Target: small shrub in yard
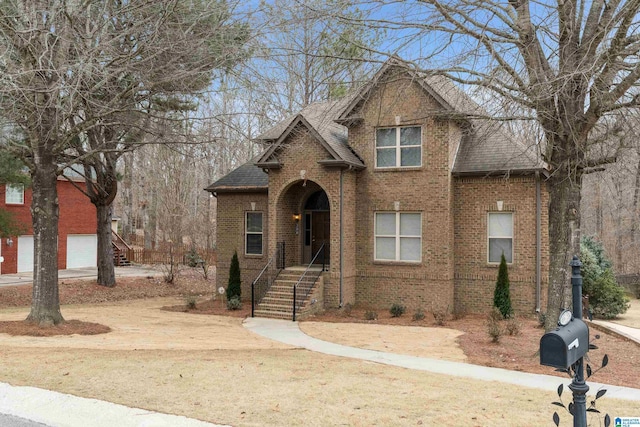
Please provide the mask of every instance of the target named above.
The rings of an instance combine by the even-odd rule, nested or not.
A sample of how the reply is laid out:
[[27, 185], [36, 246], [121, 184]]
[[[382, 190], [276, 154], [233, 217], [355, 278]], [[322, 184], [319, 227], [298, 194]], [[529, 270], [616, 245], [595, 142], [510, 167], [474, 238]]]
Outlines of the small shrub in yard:
[[370, 310], [365, 312], [365, 320], [371, 321], [373, 320], [377, 320], [378, 316], [376, 312]]
[[487, 331], [489, 335], [494, 343], [498, 343], [503, 333], [501, 322], [502, 318], [502, 314], [496, 307], [489, 313], [487, 323]]
[[237, 296], [233, 297], [227, 301], [227, 306], [228, 310], [239, 310], [242, 306], [241, 299]]
[[444, 326], [446, 322], [448, 315], [448, 310], [438, 309], [439, 308], [436, 308], [432, 309], [432, 314], [434, 318], [436, 325], [440, 326]]
[[398, 303], [394, 303], [390, 308], [390, 312], [392, 317], [399, 317], [403, 315], [406, 311], [406, 307], [405, 306]]
[[424, 319], [425, 318], [425, 314], [423, 310], [420, 308], [418, 308], [415, 312], [413, 316], [413, 320], [416, 321], [420, 321]]
[[200, 256], [195, 248], [191, 248], [188, 252], [185, 253], [185, 263], [190, 267], [195, 267], [199, 265], [202, 261]]
[[188, 309], [195, 309], [196, 307], [196, 297], [190, 295], [185, 298], [185, 302]]
[[540, 328], [544, 328], [546, 323], [546, 313], [542, 312], [539, 312], [538, 315], [538, 325]]
[[506, 328], [505, 328], [508, 335], [513, 336], [520, 335], [522, 327], [521, 323], [519, 321], [516, 317], [513, 316], [508, 319], [506, 324]]

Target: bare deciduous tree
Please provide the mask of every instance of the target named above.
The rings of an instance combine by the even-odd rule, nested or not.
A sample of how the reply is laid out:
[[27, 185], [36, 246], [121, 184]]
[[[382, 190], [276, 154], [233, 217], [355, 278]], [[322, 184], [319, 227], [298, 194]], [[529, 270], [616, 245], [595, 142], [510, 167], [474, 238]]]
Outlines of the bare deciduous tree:
[[[0, 106], [6, 119], [20, 128], [25, 138], [7, 148], [25, 162], [30, 171], [33, 185], [34, 279], [32, 307], [27, 320], [42, 324], [56, 324], [63, 321], [59, 306], [57, 264], [58, 210], [56, 179], [67, 166], [107, 153], [121, 150], [120, 146], [113, 147], [114, 138], [104, 138], [106, 128], [117, 134], [123, 126], [137, 126], [138, 120], [130, 120], [130, 115], [153, 114], [159, 104], [165, 109], [185, 95], [197, 93], [209, 83], [214, 69], [226, 69], [234, 64], [248, 34], [246, 26], [230, 23], [227, 3], [221, 0], [198, 0], [186, 2], [175, 0], [145, 0], [133, 2], [107, 1], [28, 1], [7, 0], [0, 3]], [[101, 135], [92, 147], [88, 136], [91, 132]]]

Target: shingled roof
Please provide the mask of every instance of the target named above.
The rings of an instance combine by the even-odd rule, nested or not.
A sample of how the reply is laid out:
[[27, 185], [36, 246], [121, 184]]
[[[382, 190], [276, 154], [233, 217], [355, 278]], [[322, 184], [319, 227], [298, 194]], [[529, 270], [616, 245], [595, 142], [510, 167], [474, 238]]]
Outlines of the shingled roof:
[[348, 143], [348, 129], [344, 125], [359, 119], [358, 109], [385, 74], [393, 67], [400, 67], [440, 104], [441, 110], [432, 112], [462, 123], [465, 130], [455, 161], [452, 172], [457, 175], [484, 175], [514, 173], [526, 173], [546, 170], [547, 166], [533, 144], [527, 145], [511, 134], [499, 121], [491, 120], [488, 113], [445, 76], [421, 73], [411, 69], [398, 58], [391, 58], [381, 68], [372, 79], [357, 92], [340, 100], [310, 104], [299, 113], [283, 120], [255, 139], [271, 145], [262, 155], [233, 171], [205, 189], [213, 192], [268, 191], [268, 178], [262, 167], [277, 167], [278, 163], [274, 153], [297, 126], [304, 126], [327, 150], [333, 159], [328, 161], [364, 169], [364, 163]]
[[262, 169], [256, 166], [252, 160], [232, 171], [206, 188], [205, 190], [213, 193], [232, 192], [266, 192], [268, 189], [268, 176]]
[[314, 103], [306, 107], [299, 113], [287, 118], [259, 136], [257, 140], [273, 144], [261, 157], [257, 163], [266, 163], [298, 124], [306, 127], [312, 134], [327, 150], [335, 161], [340, 161], [357, 168], [364, 168], [364, 163], [348, 144], [347, 140], [348, 134], [347, 128], [335, 121], [345, 107], [350, 98], [341, 99], [343, 100]]
[[442, 111], [430, 113], [464, 123], [465, 134], [462, 140], [457, 154], [452, 172], [459, 175], [470, 174], [521, 173], [548, 169], [546, 165], [533, 144], [528, 145], [519, 140], [506, 129], [500, 121], [490, 119], [490, 114], [460, 89], [448, 78], [442, 75], [421, 73], [413, 69], [397, 57], [392, 57], [381, 68], [371, 80], [349, 99], [340, 115], [335, 119], [340, 123], [349, 123], [360, 118], [358, 114], [359, 106], [368, 98], [370, 93], [385, 75], [393, 68], [399, 68], [418, 83], [430, 95], [436, 100]]

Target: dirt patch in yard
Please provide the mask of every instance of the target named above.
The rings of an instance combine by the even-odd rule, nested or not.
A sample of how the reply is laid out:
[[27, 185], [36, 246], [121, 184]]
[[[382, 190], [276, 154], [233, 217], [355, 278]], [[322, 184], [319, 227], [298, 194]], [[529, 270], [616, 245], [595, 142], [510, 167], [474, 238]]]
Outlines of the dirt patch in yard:
[[[205, 280], [199, 269], [184, 269], [178, 274], [174, 283], [166, 283], [161, 276], [135, 277], [118, 277], [116, 286], [111, 288], [97, 285], [96, 280], [92, 279], [68, 279], [59, 281], [59, 292], [63, 315], [67, 319], [72, 319], [64, 309], [64, 305], [105, 303], [130, 300], [174, 296], [183, 301], [187, 298], [197, 298], [202, 299], [214, 294], [214, 288], [212, 279]], [[106, 333], [111, 330], [108, 326], [94, 323], [75, 320], [67, 320], [62, 324], [54, 326], [41, 326], [20, 320], [26, 318], [27, 313], [19, 320], [0, 322], [0, 333], [5, 333], [10, 335], [39, 336], [72, 335], [93, 335]], [[32, 285], [27, 285], [0, 287], [0, 308], [23, 307], [31, 305]]]

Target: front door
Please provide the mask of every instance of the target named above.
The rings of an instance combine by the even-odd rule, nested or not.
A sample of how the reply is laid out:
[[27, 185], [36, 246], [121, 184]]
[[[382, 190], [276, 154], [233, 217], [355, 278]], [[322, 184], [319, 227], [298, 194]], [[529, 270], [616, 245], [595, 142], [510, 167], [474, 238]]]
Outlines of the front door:
[[329, 261], [330, 237], [330, 212], [314, 211], [316, 212], [311, 212], [311, 235], [312, 239], [311, 244], [311, 256], [313, 257], [322, 247], [324, 244], [324, 251], [316, 259], [315, 264], [325, 264]]

